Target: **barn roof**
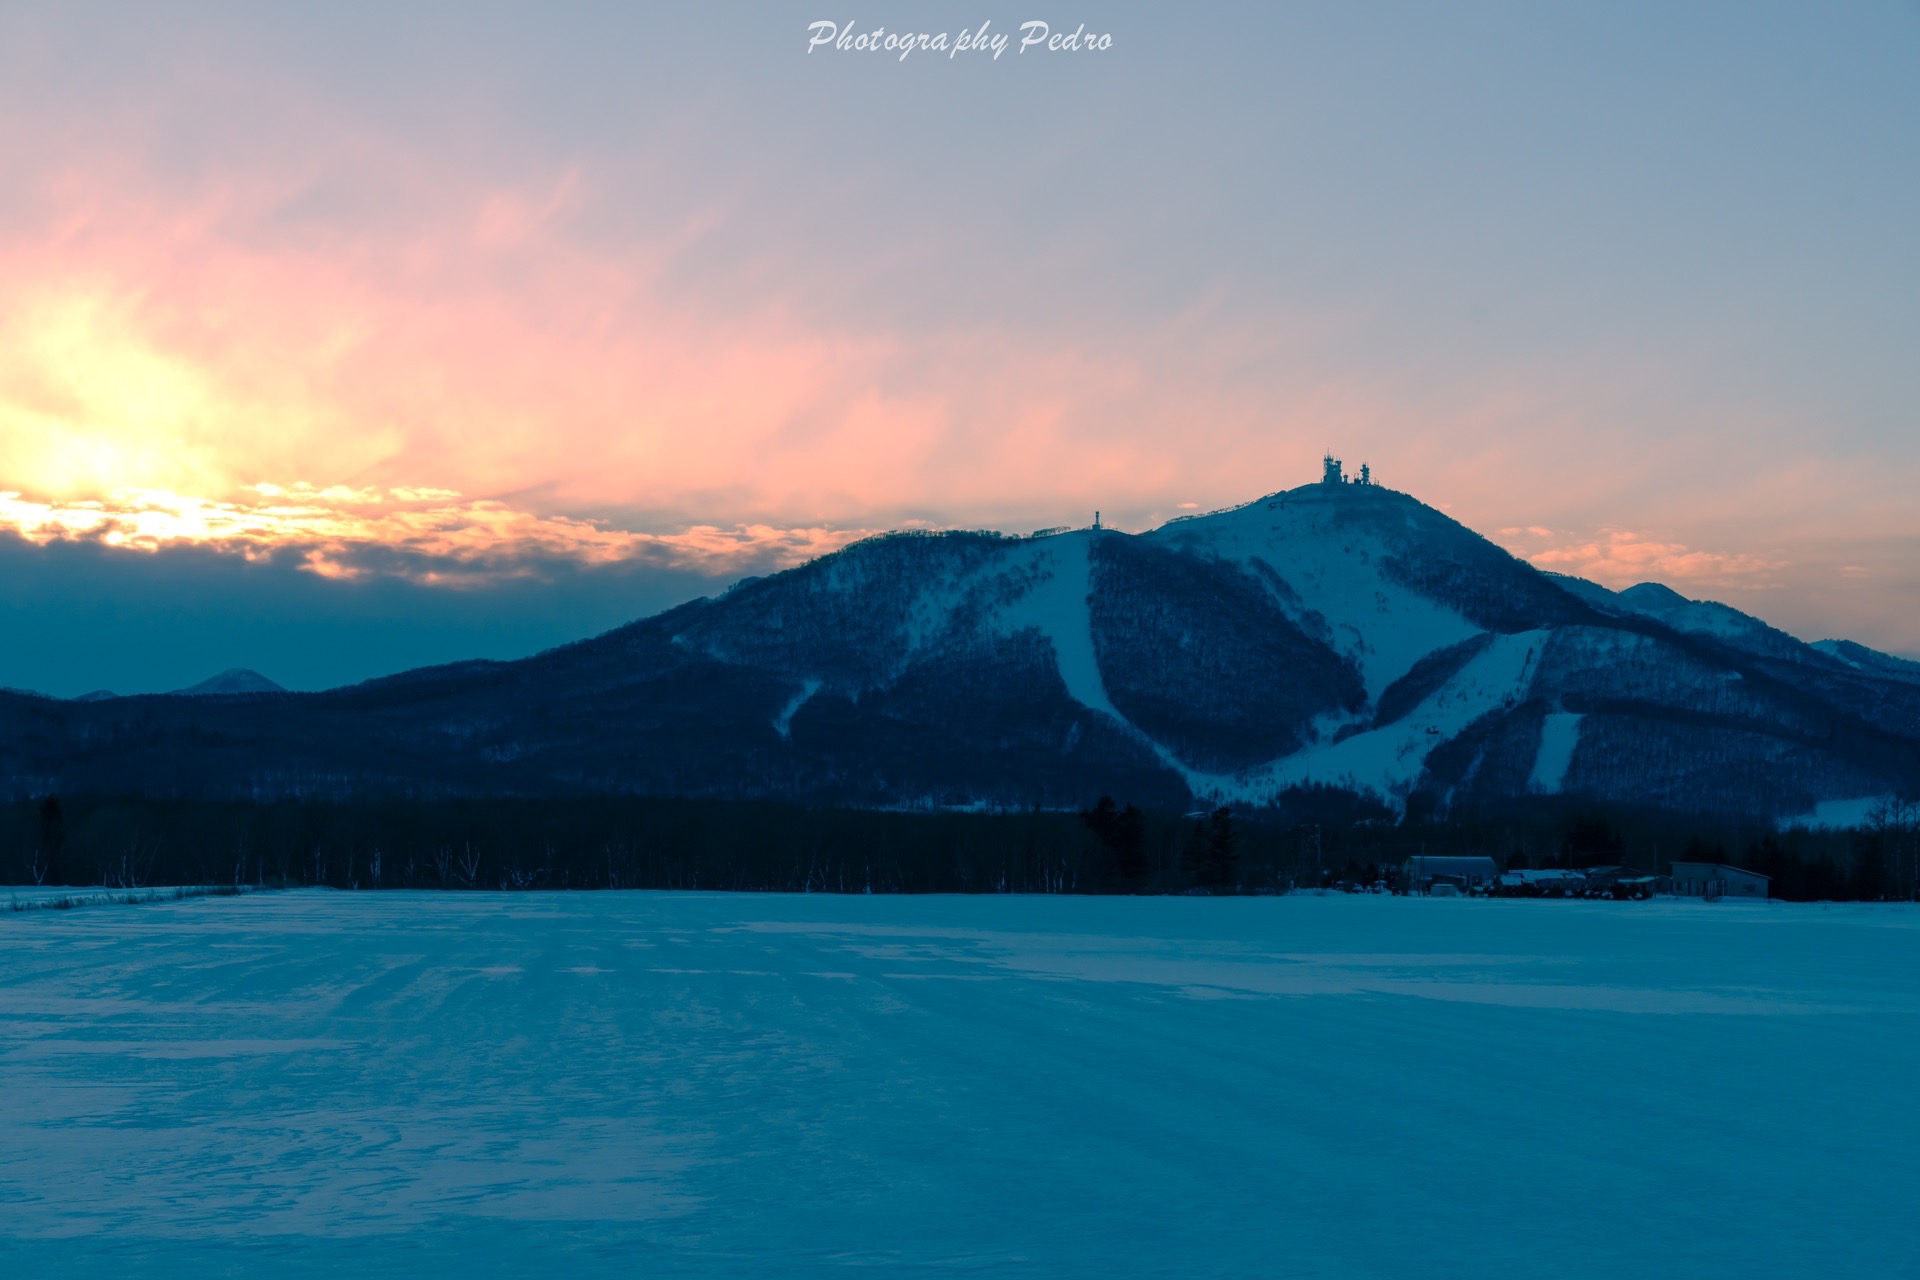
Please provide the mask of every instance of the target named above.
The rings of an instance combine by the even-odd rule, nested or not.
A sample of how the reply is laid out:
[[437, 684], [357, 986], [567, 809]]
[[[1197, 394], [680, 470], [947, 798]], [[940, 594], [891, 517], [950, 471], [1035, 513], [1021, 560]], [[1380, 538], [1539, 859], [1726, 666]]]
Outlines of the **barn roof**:
[[1680, 867], [1694, 867], [1733, 872], [1762, 879], [1771, 880], [1769, 875], [1724, 863], [1677, 860], [1671, 863], [1677, 874]]

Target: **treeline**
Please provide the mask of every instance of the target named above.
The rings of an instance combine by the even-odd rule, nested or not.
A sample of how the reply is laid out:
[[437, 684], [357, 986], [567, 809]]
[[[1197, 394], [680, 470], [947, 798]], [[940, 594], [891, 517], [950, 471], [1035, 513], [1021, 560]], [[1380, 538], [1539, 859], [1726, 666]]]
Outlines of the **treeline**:
[[838, 892], [1176, 892], [1197, 886], [1226, 889], [1285, 887], [1293, 841], [1280, 826], [1212, 818], [1213, 842], [1193, 846], [1193, 820], [1109, 805], [1126, 833], [1117, 845], [1090, 812], [903, 812], [797, 806], [773, 802], [638, 798], [214, 802], [79, 795], [0, 803], [0, 883], [129, 887], [170, 884], [489, 889], [647, 888]]
[[1773, 876], [1773, 896], [1791, 899], [1908, 899], [1920, 894], [1920, 841], [1910, 808], [1866, 832], [1779, 832], [1752, 824], [1568, 804], [1540, 804], [1399, 822], [1340, 793], [1301, 792], [1277, 809], [1246, 812], [1220, 807], [1193, 814], [1158, 813], [1107, 798], [1083, 812], [928, 812], [804, 807], [776, 802], [630, 797], [228, 802], [75, 795], [0, 802], [0, 883], [136, 888], [185, 884], [475, 889], [648, 888], [834, 892], [1083, 893], [1260, 892], [1312, 886], [1397, 887], [1399, 867], [1415, 853], [1491, 855], [1503, 868], [1620, 865], [1664, 875], [1676, 859], [1728, 862]]

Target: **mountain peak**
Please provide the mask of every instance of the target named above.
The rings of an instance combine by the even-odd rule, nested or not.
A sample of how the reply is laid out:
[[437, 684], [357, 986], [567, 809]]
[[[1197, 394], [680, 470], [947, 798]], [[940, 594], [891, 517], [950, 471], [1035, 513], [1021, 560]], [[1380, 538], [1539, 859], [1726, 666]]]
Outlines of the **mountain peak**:
[[1649, 581], [1640, 583], [1619, 592], [1618, 597], [1639, 607], [1656, 608], [1669, 608], [1680, 607], [1694, 602], [1664, 584]]
[[1911, 682], [1920, 682], [1920, 662], [1881, 652], [1849, 640], [1839, 639], [1826, 639], [1812, 643], [1811, 647], [1858, 670]]
[[207, 696], [287, 692], [283, 686], [250, 669], [231, 668], [192, 686], [173, 691], [177, 696]]
[[[0, 759], [0, 784], [254, 796], [431, 788], [457, 793], [724, 795], [838, 804], [1083, 807], [1102, 793], [1168, 809], [1201, 801], [1263, 807], [1336, 791], [1389, 813], [1558, 801], [1555, 796], [1791, 821], [1823, 804], [1888, 794], [1920, 774], [1920, 683], [1897, 661], [1838, 644], [1817, 651], [1733, 609], [1648, 584], [1622, 592], [1545, 574], [1408, 493], [1343, 480], [1309, 484], [1139, 534], [1085, 528], [1030, 538], [961, 531], [888, 534], [582, 642], [517, 662], [454, 664], [321, 694], [145, 699], [48, 708], [0, 698], [0, 740], [49, 742], [26, 766]], [[274, 694], [280, 686], [251, 671], [228, 671], [181, 694]]]

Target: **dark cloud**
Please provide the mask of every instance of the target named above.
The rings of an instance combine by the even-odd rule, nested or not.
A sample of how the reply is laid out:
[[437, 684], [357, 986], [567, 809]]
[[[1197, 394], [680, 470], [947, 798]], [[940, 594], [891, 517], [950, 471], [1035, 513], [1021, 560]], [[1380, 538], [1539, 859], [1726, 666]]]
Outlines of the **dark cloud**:
[[725, 587], [727, 580], [637, 560], [592, 568], [558, 557], [520, 565], [517, 573], [473, 574], [462, 588], [427, 585], [387, 572], [347, 581], [307, 572], [297, 546], [252, 556], [192, 545], [142, 553], [71, 540], [40, 546], [0, 533], [0, 684], [69, 697], [101, 687], [125, 694], [182, 688], [228, 667], [251, 667], [292, 689], [327, 688], [421, 665], [471, 658], [514, 658], [594, 634]]

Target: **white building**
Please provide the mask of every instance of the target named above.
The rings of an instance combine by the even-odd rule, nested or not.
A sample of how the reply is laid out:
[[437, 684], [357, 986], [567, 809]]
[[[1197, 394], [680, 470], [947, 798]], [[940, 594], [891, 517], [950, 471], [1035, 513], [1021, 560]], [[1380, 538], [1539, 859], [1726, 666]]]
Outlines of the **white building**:
[[1403, 869], [1408, 889], [1413, 892], [1426, 892], [1436, 883], [1450, 884], [1462, 889], [1492, 885], [1498, 874], [1498, 868], [1492, 857], [1462, 856], [1435, 856], [1417, 855], [1407, 859]]
[[1672, 867], [1672, 885], [1674, 894], [1715, 900], [1723, 897], [1765, 900], [1769, 895], [1770, 878], [1762, 874], [1724, 864], [1692, 862], [1673, 862]]
[[1531, 870], [1525, 869], [1513, 869], [1502, 874], [1497, 881], [1504, 888], [1535, 888], [1543, 891], [1576, 889], [1586, 886], [1586, 877], [1577, 871], [1562, 869]]

